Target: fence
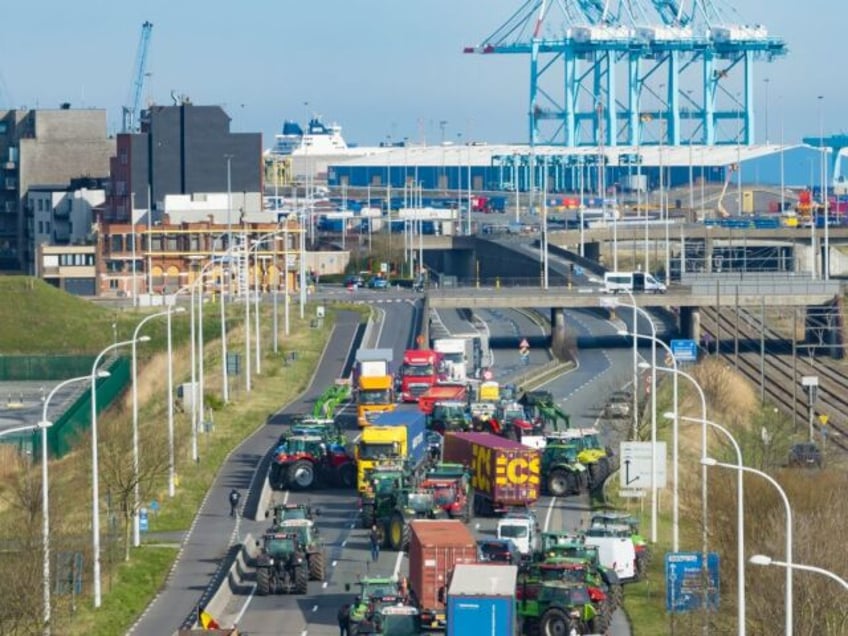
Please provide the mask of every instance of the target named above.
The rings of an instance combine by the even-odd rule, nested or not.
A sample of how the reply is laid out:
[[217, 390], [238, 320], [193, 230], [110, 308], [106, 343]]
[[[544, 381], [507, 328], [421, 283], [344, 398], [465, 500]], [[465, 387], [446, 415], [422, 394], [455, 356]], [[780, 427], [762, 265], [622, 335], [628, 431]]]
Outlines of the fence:
[[[49, 455], [60, 458], [70, 452], [81, 436], [91, 425], [91, 392], [88, 388], [79, 393], [78, 397], [71, 405], [53, 424], [48, 431], [47, 439]], [[131, 367], [129, 359], [117, 356], [108, 367], [109, 377], [97, 379], [97, 413], [101, 412], [110, 406], [115, 399], [125, 390], [130, 381]], [[40, 458], [41, 448], [41, 431], [35, 430], [31, 432], [9, 436], [1, 441], [17, 446], [20, 451], [31, 453], [34, 458]], [[92, 359], [87, 369], [76, 374], [79, 376], [91, 373]]]

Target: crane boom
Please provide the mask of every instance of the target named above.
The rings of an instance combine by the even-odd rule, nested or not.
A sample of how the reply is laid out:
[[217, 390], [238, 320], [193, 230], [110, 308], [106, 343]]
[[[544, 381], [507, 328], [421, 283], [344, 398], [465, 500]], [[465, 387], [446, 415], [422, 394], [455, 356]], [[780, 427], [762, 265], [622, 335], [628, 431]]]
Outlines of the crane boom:
[[123, 108], [123, 132], [138, 132], [139, 128], [141, 99], [147, 63], [147, 57], [153, 24], [149, 21], [144, 21], [136, 55], [133, 75], [128, 103]]

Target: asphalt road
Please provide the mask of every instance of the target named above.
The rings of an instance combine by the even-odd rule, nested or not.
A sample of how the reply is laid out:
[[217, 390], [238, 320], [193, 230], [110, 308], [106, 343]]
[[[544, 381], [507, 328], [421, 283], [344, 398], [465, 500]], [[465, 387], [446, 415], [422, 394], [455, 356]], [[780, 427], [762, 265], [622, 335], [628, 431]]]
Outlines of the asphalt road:
[[[6, 382], [0, 383], [0, 436], [4, 430], [36, 424], [42, 419], [43, 400], [58, 383], [58, 381], [31, 381], [29, 382]], [[61, 389], [53, 396], [48, 407], [48, 421], [55, 421], [72, 403], [81, 390], [86, 390], [91, 386], [81, 381], [77, 386], [70, 385]]]
[[[308, 409], [316, 397], [340, 375], [349, 355], [351, 344], [359, 322], [359, 315], [353, 312], [340, 312], [333, 333], [309, 389], [292, 405], [272, 417], [269, 422], [239, 446], [222, 467], [199, 512], [186, 538], [176, 563], [163, 589], [129, 632], [143, 636], [150, 634], [170, 634], [177, 630], [187, 618], [193, 615], [207, 586], [220, 575], [220, 567], [226, 560], [232, 546], [238, 544], [246, 532], [258, 533], [267, 525], [229, 517], [228, 492], [234, 487], [242, 491], [247, 514], [255, 507], [265, 474], [257, 472], [262, 460], [281, 433], [288, 414], [302, 412]], [[296, 633], [281, 628], [279, 621], [284, 615], [277, 613], [276, 633]], [[352, 498], [347, 496], [348, 505], [352, 508]]]

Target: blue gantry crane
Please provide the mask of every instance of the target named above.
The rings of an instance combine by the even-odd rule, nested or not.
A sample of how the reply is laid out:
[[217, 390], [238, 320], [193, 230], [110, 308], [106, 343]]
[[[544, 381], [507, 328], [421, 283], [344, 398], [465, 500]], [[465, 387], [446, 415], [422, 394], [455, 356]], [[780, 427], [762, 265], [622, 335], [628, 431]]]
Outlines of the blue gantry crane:
[[122, 131], [126, 133], [134, 133], [140, 130], [140, 117], [141, 99], [146, 72], [148, 51], [153, 24], [146, 20], [142, 26], [141, 34], [136, 54], [132, 81], [127, 104], [122, 108], [123, 114], [123, 120]]
[[569, 146], [601, 145], [754, 143], [754, 62], [761, 60], [769, 61], [786, 53], [786, 42], [769, 34], [765, 26], [746, 24], [738, 18], [731, 4], [722, 0], [525, 0], [505, 22], [478, 45], [464, 48], [465, 53], [530, 55], [530, 77], [528, 119], [530, 144], [544, 143]]

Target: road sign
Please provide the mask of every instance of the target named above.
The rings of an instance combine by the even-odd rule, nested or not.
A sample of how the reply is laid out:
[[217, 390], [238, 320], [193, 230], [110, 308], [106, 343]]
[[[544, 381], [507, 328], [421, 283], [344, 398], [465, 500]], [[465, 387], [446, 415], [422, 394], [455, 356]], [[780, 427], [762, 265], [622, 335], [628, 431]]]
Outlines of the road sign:
[[[652, 475], [652, 442], [632, 442], [624, 441], [619, 444], [621, 461], [619, 473], [620, 477], [620, 485], [622, 489], [632, 489], [647, 490], [651, 489]], [[656, 488], [666, 488], [666, 442], [656, 442]]]
[[827, 426], [829, 420], [829, 416], [826, 414], [820, 414], [819, 417], [819, 421], [822, 427], [823, 427]]
[[[666, 602], [666, 609], [670, 612], [684, 612], [695, 611], [703, 607], [704, 595], [704, 588], [703, 555], [699, 552], [678, 552], [665, 554]], [[707, 556], [707, 567], [706, 578], [708, 586], [707, 602], [710, 609], [717, 609], [719, 605], [719, 557], [717, 553], [711, 551]]]
[[690, 362], [697, 361], [698, 355], [698, 347], [695, 340], [687, 339], [674, 339], [670, 341], [670, 346], [672, 353], [678, 362]]
[[236, 376], [240, 375], [240, 370], [241, 354], [237, 352], [227, 352], [227, 376]]
[[623, 498], [644, 498], [647, 492], [643, 490], [633, 489], [619, 491], [619, 496]]
[[142, 532], [147, 532], [149, 529], [149, 525], [148, 512], [147, 508], [140, 508], [139, 513], [139, 530]]

